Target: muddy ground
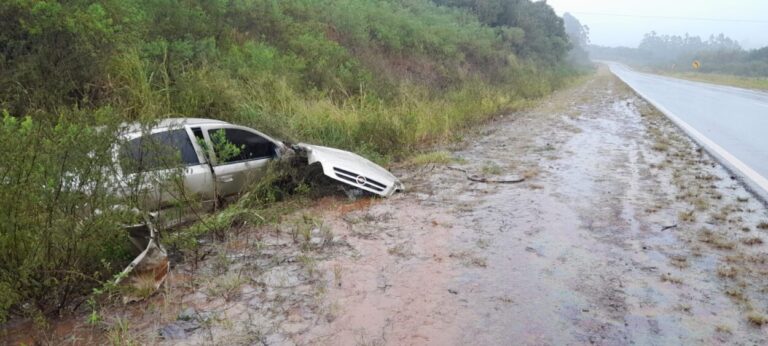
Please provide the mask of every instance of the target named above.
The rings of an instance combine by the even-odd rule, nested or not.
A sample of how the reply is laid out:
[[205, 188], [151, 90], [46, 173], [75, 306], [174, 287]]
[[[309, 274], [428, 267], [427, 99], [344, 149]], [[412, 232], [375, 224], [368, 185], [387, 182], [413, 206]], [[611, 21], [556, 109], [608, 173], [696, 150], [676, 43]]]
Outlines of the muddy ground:
[[[428, 164], [407, 164], [394, 170], [409, 189], [388, 199], [325, 198], [315, 207], [291, 215], [282, 224], [256, 228], [242, 225], [232, 231], [229, 241], [207, 244], [202, 262], [176, 265], [164, 290], [146, 302], [103, 309], [103, 322], [95, 327], [78, 322], [37, 339], [44, 343], [192, 344], [340, 345], [501, 344], [548, 345], [577, 344], [623, 345], [628, 344], [764, 344], [768, 342], [768, 255], [767, 251], [768, 209], [669, 122], [607, 72], [601, 69], [592, 79], [557, 93], [531, 110], [498, 118]], [[494, 181], [482, 183], [468, 179], [468, 174]]]

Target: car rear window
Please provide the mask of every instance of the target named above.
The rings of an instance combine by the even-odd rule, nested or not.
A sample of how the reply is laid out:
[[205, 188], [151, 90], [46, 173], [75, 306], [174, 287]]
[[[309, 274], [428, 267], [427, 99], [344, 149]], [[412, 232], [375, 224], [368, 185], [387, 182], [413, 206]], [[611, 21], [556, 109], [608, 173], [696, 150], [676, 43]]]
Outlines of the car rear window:
[[125, 174], [173, 168], [183, 166], [196, 165], [200, 163], [191, 141], [187, 133], [184, 129], [177, 129], [175, 130], [165, 131], [139, 137], [129, 141], [122, 146], [119, 155], [121, 168]]

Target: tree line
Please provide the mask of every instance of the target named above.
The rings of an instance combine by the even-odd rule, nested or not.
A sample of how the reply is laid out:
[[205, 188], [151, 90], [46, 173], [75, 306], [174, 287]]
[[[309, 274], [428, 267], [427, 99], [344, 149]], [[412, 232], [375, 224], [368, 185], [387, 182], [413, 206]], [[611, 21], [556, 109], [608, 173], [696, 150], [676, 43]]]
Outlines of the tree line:
[[700, 61], [699, 71], [706, 73], [721, 73], [755, 77], [768, 76], [768, 46], [758, 49], [746, 50], [735, 40], [730, 38], [723, 34], [711, 35], [705, 40], [698, 36], [682, 35], [662, 35], [653, 31], [646, 34], [637, 48], [621, 47], [606, 47], [591, 45], [588, 49], [594, 58], [621, 61], [631, 64], [669, 71], [693, 71], [692, 61]]

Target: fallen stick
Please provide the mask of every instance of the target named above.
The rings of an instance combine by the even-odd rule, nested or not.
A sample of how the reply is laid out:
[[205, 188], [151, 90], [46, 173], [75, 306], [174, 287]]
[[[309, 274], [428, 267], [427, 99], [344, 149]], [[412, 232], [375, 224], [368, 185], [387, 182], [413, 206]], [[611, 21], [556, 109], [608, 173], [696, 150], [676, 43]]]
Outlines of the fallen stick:
[[519, 183], [525, 181], [525, 178], [511, 179], [500, 180], [492, 179], [488, 179], [484, 177], [469, 173], [466, 169], [459, 168], [457, 167], [447, 166], [448, 169], [463, 172], [466, 176], [468, 180], [476, 182], [489, 183], [497, 183], [506, 184]]
[[674, 225], [664, 226], [662, 227], [661, 231], [665, 231], [669, 229], [675, 228], [679, 225], [675, 224]]

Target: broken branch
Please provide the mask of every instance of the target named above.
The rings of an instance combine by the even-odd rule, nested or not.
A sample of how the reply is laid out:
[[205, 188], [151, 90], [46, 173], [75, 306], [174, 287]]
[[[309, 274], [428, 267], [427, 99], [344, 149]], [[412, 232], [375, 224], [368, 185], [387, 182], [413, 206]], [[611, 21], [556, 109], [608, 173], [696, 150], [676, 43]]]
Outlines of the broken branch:
[[676, 228], [677, 226], [677, 224], [673, 224], [675, 225], [663, 226], [661, 230], [661, 231], [665, 231], [669, 229]]

